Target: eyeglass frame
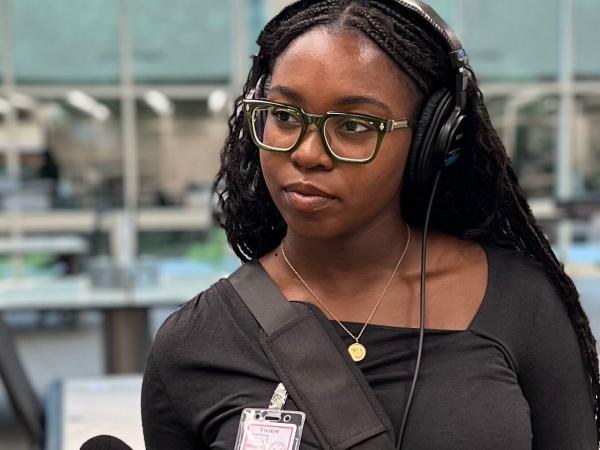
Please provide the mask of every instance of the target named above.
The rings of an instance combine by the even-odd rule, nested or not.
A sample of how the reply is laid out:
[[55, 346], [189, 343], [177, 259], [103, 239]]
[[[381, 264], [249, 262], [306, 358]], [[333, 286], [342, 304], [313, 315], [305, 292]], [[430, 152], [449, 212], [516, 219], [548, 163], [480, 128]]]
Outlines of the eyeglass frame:
[[[353, 164], [367, 164], [373, 161], [379, 152], [383, 139], [386, 134], [399, 129], [410, 128], [410, 123], [408, 119], [404, 118], [399, 120], [389, 119], [367, 114], [338, 112], [332, 111], [322, 114], [316, 114], [308, 113], [299, 107], [283, 103], [260, 99], [243, 99], [245, 114], [249, 122], [250, 134], [254, 143], [258, 148], [275, 153], [292, 153], [298, 148], [305, 136], [311, 124], [315, 124], [318, 130], [322, 145], [329, 157], [335, 161]], [[377, 141], [375, 149], [372, 155], [368, 158], [358, 159], [342, 157], [336, 154], [331, 148], [328, 142], [325, 134], [324, 125], [329, 118], [342, 116], [354, 118], [368, 121], [375, 125], [377, 133]], [[302, 118], [302, 128], [295, 144], [288, 149], [283, 150], [268, 146], [260, 141], [257, 136], [255, 127], [254, 110], [261, 106], [274, 106], [293, 111]]]

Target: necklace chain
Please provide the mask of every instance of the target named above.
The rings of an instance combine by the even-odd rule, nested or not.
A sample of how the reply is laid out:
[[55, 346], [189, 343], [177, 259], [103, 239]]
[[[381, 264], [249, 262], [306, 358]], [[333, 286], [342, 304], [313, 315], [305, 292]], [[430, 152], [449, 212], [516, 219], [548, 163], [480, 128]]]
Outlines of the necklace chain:
[[345, 331], [349, 335], [358, 343], [367, 326], [370, 322], [379, 307], [386, 292], [400, 265], [404, 258], [409, 246], [411, 237], [411, 232], [410, 227], [407, 222], [407, 240], [403, 251], [395, 266], [395, 267], [385, 286], [371, 312], [358, 335], [355, 336], [333, 313], [321, 299], [316, 294], [291, 263], [287, 257], [284, 248], [284, 242], [283, 240], [280, 246], [283, 258], [289, 267], [308, 291], [329, 314]]

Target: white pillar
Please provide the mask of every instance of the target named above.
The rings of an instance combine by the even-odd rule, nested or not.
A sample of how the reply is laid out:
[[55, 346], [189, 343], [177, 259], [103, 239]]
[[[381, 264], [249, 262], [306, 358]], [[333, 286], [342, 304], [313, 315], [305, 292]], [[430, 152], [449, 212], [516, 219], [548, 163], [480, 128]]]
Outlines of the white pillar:
[[571, 176], [572, 172], [572, 160], [570, 156], [573, 141], [572, 137], [574, 104], [573, 80], [574, 76], [573, 57], [574, 50], [573, 41], [573, 0], [561, 0], [561, 7], [559, 15], [560, 30], [559, 37], [559, 71], [560, 97], [557, 132], [557, 138], [558, 142], [556, 160], [557, 164], [556, 195], [561, 200], [570, 199], [573, 193]]
[[[462, 40], [464, 37], [465, 21], [464, 0], [454, 0], [454, 22], [452, 25], [453, 30], [457, 33]], [[463, 46], [465, 44], [463, 40]]]
[[125, 213], [124, 217], [128, 217], [127, 224], [130, 228], [127, 234], [130, 240], [124, 248], [130, 254], [124, 258], [133, 264], [137, 251], [137, 217], [139, 190], [138, 150], [137, 145], [137, 123], [132, 62], [132, 49], [130, 23], [131, 23], [130, 4], [128, 0], [120, 0], [119, 18], [120, 22], [119, 35], [121, 70], [121, 127], [123, 158], [123, 197]]
[[[559, 201], [564, 201], [572, 199], [573, 192], [572, 179], [572, 161], [571, 156], [573, 123], [574, 97], [573, 85], [574, 71], [573, 59], [574, 55], [573, 34], [573, 0], [561, 0], [559, 14], [559, 78], [560, 92], [559, 109], [557, 125], [557, 142], [555, 162], [556, 166], [556, 185], [555, 194]], [[572, 227], [569, 220], [561, 220], [558, 227], [558, 249], [560, 253], [561, 260], [566, 263], [569, 258], [568, 252], [572, 239]]]
[[250, 65], [250, 55], [248, 41], [250, 37], [247, 24], [247, 9], [246, 0], [230, 0], [229, 4], [231, 9], [230, 17], [232, 21], [231, 25], [232, 33], [231, 58], [231, 66], [232, 70], [230, 84], [230, 98], [235, 98], [241, 91], [246, 79]]

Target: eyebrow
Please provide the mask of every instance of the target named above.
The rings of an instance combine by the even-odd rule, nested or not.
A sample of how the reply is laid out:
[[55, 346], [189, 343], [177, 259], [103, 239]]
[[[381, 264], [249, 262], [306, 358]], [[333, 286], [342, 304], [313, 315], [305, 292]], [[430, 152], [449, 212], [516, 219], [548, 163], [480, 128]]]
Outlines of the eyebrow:
[[304, 97], [299, 93], [293, 89], [287, 86], [277, 85], [268, 89], [268, 94], [275, 92], [283, 95], [291, 99], [300, 103], [304, 100]]
[[372, 97], [368, 96], [359, 95], [355, 95], [342, 98], [335, 102], [336, 105], [341, 106], [371, 105], [376, 106], [385, 110], [389, 115], [393, 114], [390, 108], [384, 103]]
[[[376, 106], [385, 110], [390, 115], [394, 115], [389, 106], [373, 97], [364, 95], [353, 95], [338, 99], [334, 104], [337, 106], [342, 107], [368, 105]], [[280, 85], [269, 88], [269, 93], [278, 93], [283, 95], [294, 101], [302, 103], [305, 98], [298, 92], [291, 87]]]

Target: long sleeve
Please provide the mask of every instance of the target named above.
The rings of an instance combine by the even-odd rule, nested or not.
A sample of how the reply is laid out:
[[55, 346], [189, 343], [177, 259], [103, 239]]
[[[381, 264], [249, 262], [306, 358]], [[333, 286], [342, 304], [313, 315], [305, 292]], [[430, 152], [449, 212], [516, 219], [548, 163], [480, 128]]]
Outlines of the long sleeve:
[[155, 365], [151, 354], [148, 359], [147, 365], [143, 380], [141, 404], [142, 410], [142, 421], [146, 450], [168, 450], [172, 449], [183, 450], [203, 450], [208, 448], [197, 443], [193, 435], [185, 428], [184, 423], [175, 410]]
[[533, 437], [533, 450], [598, 450], [591, 390], [577, 337], [565, 306], [549, 282], [541, 286], [531, 329], [522, 349], [519, 378], [523, 393], [530, 406]]

